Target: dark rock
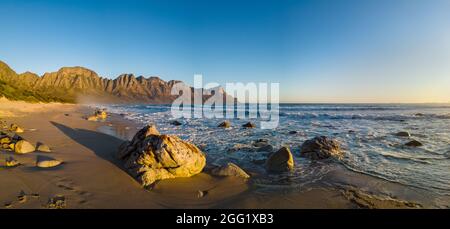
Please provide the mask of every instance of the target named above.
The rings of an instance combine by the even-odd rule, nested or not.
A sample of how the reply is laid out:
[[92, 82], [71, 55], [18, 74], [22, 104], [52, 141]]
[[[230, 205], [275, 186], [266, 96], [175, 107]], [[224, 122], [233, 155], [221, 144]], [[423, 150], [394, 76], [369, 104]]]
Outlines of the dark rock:
[[315, 160], [322, 159], [326, 159], [331, 157], [342, 158], [343, 154], [343, 151], [341, 151], [340, 144], [339, 142], [333, 139], [330, 139], [324, 136], [320, 136], [306, 141], [301, 145], [300, 150], [300, 154], [301, 156]]
[[270, 172], [282, 172], [292, 170], [294, 167], [294, 162], [292, 154], [289, 149], [290, 148], [284, 147], [283, 147], [276, 152], [272, 153], [266, 161], [265, 168]]
[[394, 135], [401, 137], [410, 137], [411, 136], [409, 132], [403, 131], [397, 133]]
[[416, 140], [413, 140], [408, 142], [404, 145], [408, 146], [413, 147], [419, 147], [424, 145], [420, 142]]
[[272, 152], [274, 149], [272, 145], [266, 145], [264, 146], [263, 146], [257, 149], [257, 152]]
[[251, 122], [249, 122], [245, 124], [242, 126], [245, 128], [254, 128], [257, 126]]
[[258, 147], [263, 147], [268, 145], [269, 144], [267, 139], [260, 139], [256, 140], [253, 144], [253, 146]]
[[169, 124], [175, 125], [173, 126], [178, 126], [182, 125], [182, 123], [176, 120], [173, 121]]

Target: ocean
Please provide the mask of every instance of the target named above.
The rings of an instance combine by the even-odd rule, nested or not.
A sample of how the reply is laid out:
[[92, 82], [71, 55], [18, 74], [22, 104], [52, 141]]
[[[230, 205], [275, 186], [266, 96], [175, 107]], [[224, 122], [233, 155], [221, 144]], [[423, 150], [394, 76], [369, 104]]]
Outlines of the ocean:
[[[326, 162], [313, 162], [299, 156], [299, 147], [305, 140], [322, 135], [337, 139], [342, 145], [346, 156], [337, 162], [343, 164], [347, 169], [379, 178], [428, 191], [438, 195], [450, 196], [450, 104], [279, 104], [279, 126], [275, 129], [245, 129], [241, 127], [249, 119], [229, 119], [233, 126], [225, 130], [216, 126], [225, 119], [187, 118], [175, 119], [183, 124], [178, 127], [170, 123], [175, 120], [171, 114], [170, 105], [109, 105], [107, 110], [121, 115], [140, 124], [155, 123], [160, 131], [165, 134], [173, 134], [200, 147], [206, 153], [208, 164], [217, 165], [233, 162], [246, 170], [258, 175], [252, 183], [257, 187], [281, 187], [297, 189], [322, 177], [329, 170]], [[268, 154], [267, 152], [255, 152], [253, 144], [259, 139], [267, 139], [275, 150], [283, 146], [289, 146], [295, 158], [295, 170], [289, 173], [279, 174], [270, 174], [265, 172], [263, 163]], [[403, 144], [413, 139], [420, 141], [424, 145], [420, 147], [408, 147]], [[401, 131], [408, 131], [412, 137], [401, 137], [394, 135]], [[252, 120], [259, 128], [259, 119]]]

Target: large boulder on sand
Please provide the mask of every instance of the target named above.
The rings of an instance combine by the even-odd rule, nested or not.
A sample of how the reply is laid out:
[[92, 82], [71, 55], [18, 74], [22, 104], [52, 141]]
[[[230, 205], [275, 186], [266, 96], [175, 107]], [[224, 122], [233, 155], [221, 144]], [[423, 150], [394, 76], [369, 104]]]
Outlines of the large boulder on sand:
[[19, 140], [14, 146], [14, 150], [16, 153], [23, 154], [30, 153], [35, 151], [35, 146], [28, 142], [29, 141], [23, 140]]
[[51, 150], [49, 146], [45, 144], [41, 143], [39, 143], [36, 150], [42, 152], [51, 152]]
[[143, 141], [147, 136], [154, 135], [160, 135], [159, 131], [156, 129], [155, 125], [147, 125], [136, 133], [132, 140], [123, 142], [119, 147], [119, 148], [117, 156], [119, 159], [123, 159], [124, 157], [129, 156], [132, 152], [137, 150], [137, 145]]
[[282, 172], [292, 170], [294, 167], [294, 163], [293, 156], [289, 148], [287, 147], [282, 147], [277, 151], [271, 154], [270, 155], [269, 157], [266, 161], [266, 169], [270, 172]]
[[343, 152], [340, 147], [340, 143], [336, 140], [328, 138], [324, 136], [320, 136], [306, 141], [301, 145], [300, 150], [300, 154], [301, 156], [315, 160], [322, 159], [326, 159], [331, 157], [342, 158]]
[[44, 168], [50, 168], [55, 167], [63, 163], [62, 162], [62, 161], [52, 158], [48, 157], [39, 156], [37, 159], [36, 164], [37, 167]]
[[244, 178], [250, 178], [250, 175], [249, 175], [243, 170], [239, 167], [233, 163], [228, 163], [227, 165], [215, 168], [211, 171], [212, 174], [218, 176], [232, 176]]
[[180, 177], [189, 177], [201, 172], [206, 164], [206, 158], [202, 151], [192, 144], [184, 141], [175, 136], [167, 135], [160, 135], [153, 125], [148, 125], [142, 129], [133, 137], [132, 141], [126, 142], [119, 147], [118, 157], [123, 160], [125, 169], [144, 186], [148, 186], [158, 180]]

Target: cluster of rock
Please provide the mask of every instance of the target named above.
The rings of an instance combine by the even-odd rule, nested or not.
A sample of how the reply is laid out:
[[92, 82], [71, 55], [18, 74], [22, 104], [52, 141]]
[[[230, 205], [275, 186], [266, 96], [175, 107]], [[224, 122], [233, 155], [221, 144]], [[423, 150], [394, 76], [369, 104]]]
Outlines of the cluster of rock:
[[[319, 160], [331, 158], [336, 158], [341, 159], [344, 153], [341, 149], [339, 141], [323, 136], [319, 136], [312, 139], [305, 141], [300, 147], [300, 156], [308, 158], [312, 160]], [[281, 147], [278, 151], [271, 153], [265, 163], [266, 170], [270, 172], [280, 172], [289, 171], [294, 168], [294, 159], [293, 155], [288, 147]]]
[[[218, 127], [223, 128], [230, 128], [231, 126], [231, 125], [230, 121], [226, 120], [222, 122], [218, 125]], [[251, 122], [248, 122], [244, 124], [241, 126], [244, 128], [256, 128], [256, 125], [255, 124]]]
[[[414, 139], [413, 139], [411, 140], [406, 143], [405, 142], [405, 146], [414, 147], [419, 147], [424, 145], [420, 142]], [[408, 132], [404, 131], [401, 131], [395, 134], [395, 136], [401, 137], [405, 137], [410, 138], [411, 136], [412, 135]]]
[[96, 110], [93, 115], [88, 116], [86, 119], [89, 121], [98, 121], [100, 118], [100, 120], [104, 120], [106, 119], [108, 115], [106, 111], [106, 109], [98, 109], [100, 110]]
[[[233, 153], [237, 151], [250, 152], [265, 152], [269, 153], [266, 160], [258, 160], [252, 161], [256, 164], [263, 164], [268, 172], [278, 172], [289, 171], [294, 168], [294, 157], [289, 147], [284, 146], [275, 151], [274, 147], [270, 145], [267, 139], [258, 139], [249, 145], [238, 143], [229, 149], [228, 150], [229, 153]], [[324, 136], [319, 136], [304, 142], [300, 147], [300, 156], [314, 160], [319, 160], [333, 158], [341, 159], [343, 157], [344, 153], [338, 141]]]
[[[23, 132], [22, 128], [15, 124], [11, 124], [8, 130], [12, 132], [17, 132], [12, 136], [11, 136], [4, 132], [0, 132], [0, 148], [5, 151], [9, 151], [13, 152], [17, 154], [28, 154], [36, 151], [49, 153], [51, 150], [49, 146], [42, 143], [38, 143], [35, 145], [26, 140], [22, 137], [17, 134]], [[47, 168], [50, 167], [54, 167], [62, 163], [61, 161], [52, 158], [46, 157], [38, 157], [36, 164], [37, 167]], [[6, 158], [5, 163], [5, 167], [14, 167], [20, 165], [19, 161], [10, 156], [10, 157]]]
[[13, 123], [10, 125], [8, 125], [6, 121], [2, 120], [0, 120], [0, 124], [1, 128], [5, 131], [9, 131], [17, 133], [23, 133], [24, 131], [24, 129], [18, 125], [14, 123]]
[[[190, 177], [199, 173], [203, 170], [206, 164], [206, 158], [203, 152], [196, 146], [188, 142], [183, 141], [176, 136], [160, 134], [154, 125], [148, 125], [138, 131], [131, 141], [126, 141], [120, 145], [116, 156], [123, 162], [123, 166], [126, 171], [145, 187], [152, 185], [155, 181], [180, 177]], [[259, 139], [253, 143], [254, 152], [269, 152], [268, 156], [264, 163], [265, 168], [269, 172], [286, 172], [294, 169], [294, 157], [289, 147], [282, 147], [275, 151], [266, 139]], [[342, 158], [343, 152], [338, 141], [322, 136], [308, 140], [300, 146], [300, 156], [306, 157], [314, 160], [318, 160], [330, 158]], [[231, 176], [246, 179], [250, 178], [249, 174], [234, 163], [228, 163], [222, 166], [217, 166], [209, 170], [211, 175], [218, 176]], [[229, 126], [229, 122], [227, 120], [218, 126], [225, 127]]]
[[203, 152], [193, 144], [184, 141], [176, 136], [160, 134], [154, 125], [148, 125], [137, 132], [131, 141], [124, 142], [119, 148], [117, 157], [123, 161], [124, 168], [144, 186], [148, 186], [159, 180], [180, 177], [189, 177], [200, 173], [206, 165], [206, 158]]

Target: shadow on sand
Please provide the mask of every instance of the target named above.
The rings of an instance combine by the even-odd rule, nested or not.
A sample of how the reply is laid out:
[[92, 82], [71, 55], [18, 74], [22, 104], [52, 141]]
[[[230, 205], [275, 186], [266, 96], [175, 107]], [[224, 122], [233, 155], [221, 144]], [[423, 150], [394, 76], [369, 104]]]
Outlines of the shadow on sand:
[[92, 151], [98, 156], [103, 159], [109, 161], [114, 164], [118, 165], [118, 160], [115, 159], [114, 155], [117, 151], [118, 147], [123, 141], [123, 140], [116, 137], [99, 132], [84, 129], [72, 128], [62, 124], [51, 121], [51, 123], [67, 136], [78, 143], [84, 146]]

